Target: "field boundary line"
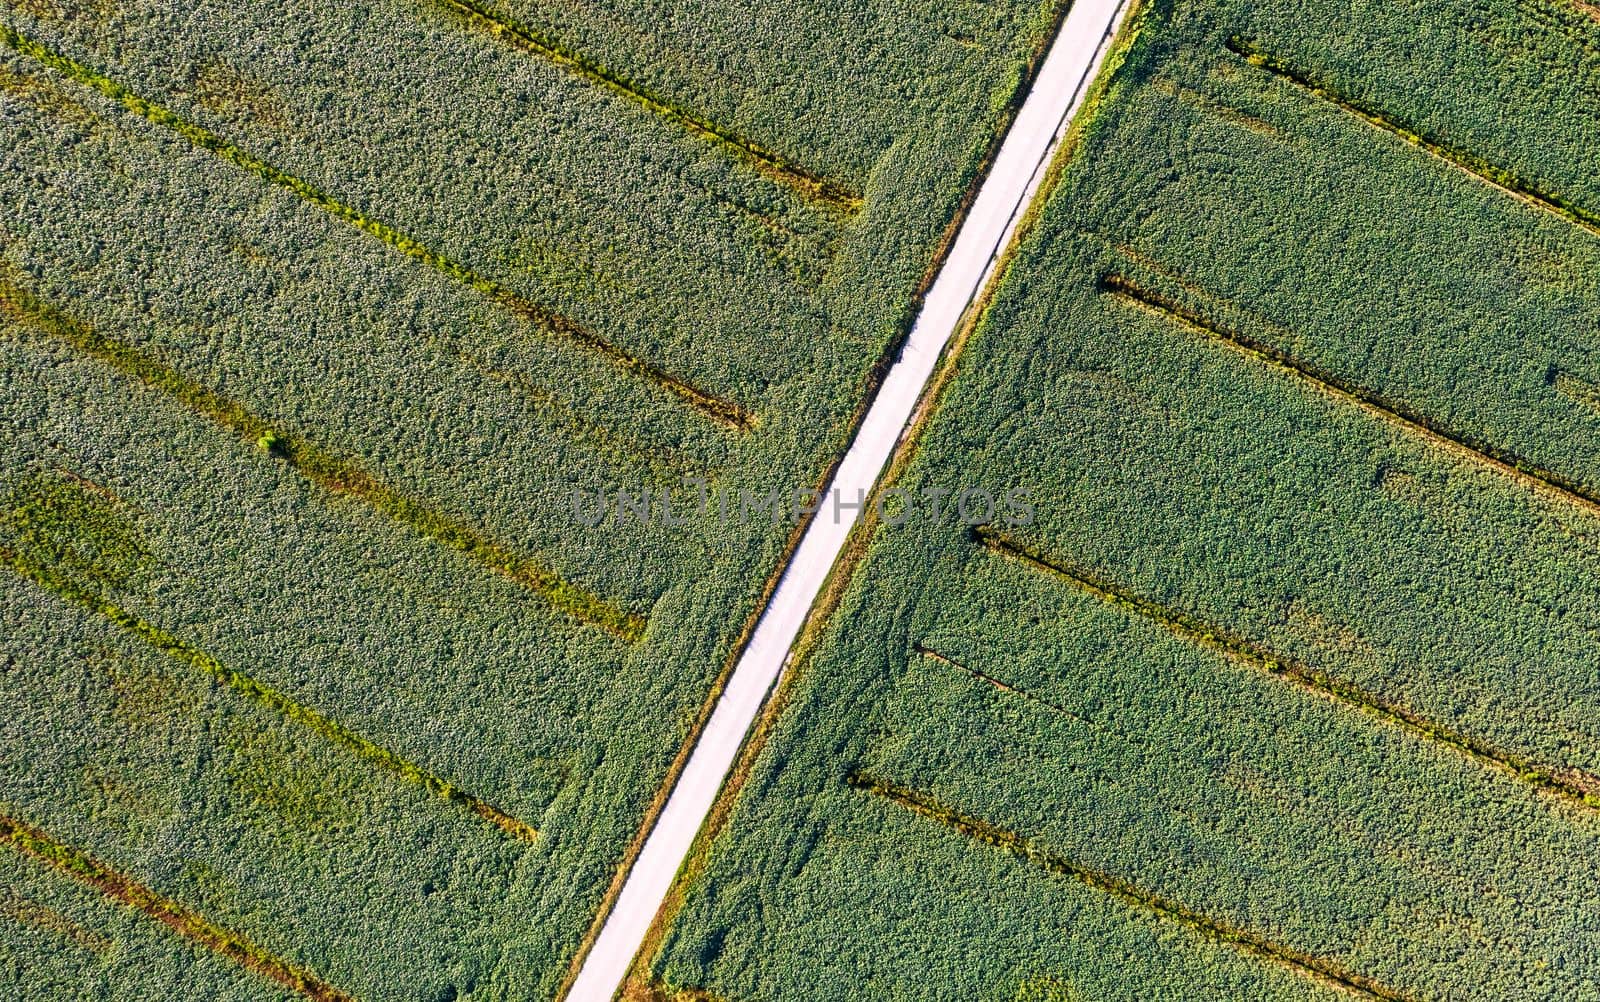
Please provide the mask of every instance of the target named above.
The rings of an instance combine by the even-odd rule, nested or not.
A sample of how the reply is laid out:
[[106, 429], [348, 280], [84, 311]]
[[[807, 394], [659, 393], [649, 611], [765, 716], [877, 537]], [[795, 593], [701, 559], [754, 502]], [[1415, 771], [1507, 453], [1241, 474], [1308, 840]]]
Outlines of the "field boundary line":
[[1600, 777], [1591, 777], [1577, 769], [1553, 769], [1457, 731], [1356, 684], [1278, 654], [1228, 628], [1165, 605], [1116, 584], [1087, 569], [1075, 566], [988, 527], [978, 527], [974, 534], [977, 543], [986, 550], [1046, 574], [1106, 604], [1154, 622], [1182, 640], [1215, 653], [1236, 664], [1255, 669], [1388, 722], [1409, 733], [1455, 751], [1474, 762], [1514, 778], [1531, 789], [1552, 794], [1576, 806], [1600, 810]]
[[855, 213], [863, 206], [863, 198], [843, 186], [790, 162], [778, 154], [728, 130], [722, 129], [700, 116], [677, 107], [599, 63], [568, 50], [529, 25], [506, 14], [495, 12], [480, 0], [432, 0], [436, 4], [516, 48], [533, 53], [591, 83], [634, 102], [657, 115], [678, 124], [693, 135], [718, 145], [761, 175], [787, 187], [805, 199], [841, 214]]
[[1347, 381], [1262, 340], [1215, 322], [1172, 298], [1146, 288], [1115, 271], [1100, 278], [1101, 291], [1113, 299], [1303, 381], [1325, 395], [1411, 433], [1453, 455], [1479, 463], [1524, 486], [1600, 517], [1600, 499], [1583, 485], [1488, 442], [1451, 431], [1433, 419], [1406, 404]]
[[1332, 104], [1348, 114], [1425, 152], [1513, 199], [1551, 214], [1600, 238], [1600, 216], [1569, 201], [1557, 194], [1543, 190], [1514, 172], [1428, 134], [1419, 132], [1356, 100], [1346, 97], [1331, 87], [1241, 36], [1232, 36], [1224, 43], [1226, 48], [1249, 63], [1323, 101]]
[[533, 591], [556, 609], [578, 621], [603, 630], [631, 644], [641, 639], [647, 624], [646, 618], [619, 608], [569, 582], [532, 559], [514, 553], [408, 497], [365, 472], [354, 461], [331, 454], [307, 440], [273, 426], [225, 396], [194, 382], [152, 357], [73, 318], [0, 274], [0, 316], [8, 316], [171, 398], [284, 463], [311, 483], [331, 493], [353, 497], [429, 540], [464, 553], [489, 570]]
[[9, 548], [0, 546], [0, 563], [42, 589], [98, 615], [172, 659], [204, 673], [248, 699], [300, 725], [444, 801], [472, 812], [512, 837], [531, 842], [538, 838], [536, 829], [354, 731], [334, 719], [301, 704], [243, 671], [228, 667], [204, 651], [130, 612], [106, 597], [36, 565]]
[[195, 942], [253, 972], [318, 1002], [353, 1002], [352, 996], [334, 987], [314, 975], [272, 955], [237, 934], [218, 925], [197, 912], [113, 870], [82, 851], [62, 843], [40, 830], [0, 813], [0, 840], [22, 855], [50, 867], [95, 890], [169, 927], [178, 935]]
[[10, 25], [0, 21], [0, 41], [21, 54], [120, 104], [125, 110], [174, 133], [199, 148], [298, 197], [399, 252], [421, 262], [559, 338], [596, 352], [626, 371], [639, 375], [678, 397], [680, 401], [709, 419], [744, 432], [754, 425], [753, 415], [735, 402], [716, 397], [666, 372], [663, 368], [612, 343], [568, 317], [536, 303], [394, 227], [372, 217], [300, 177], [280, 169], [209, 130], [148, 99], [102, 73], [20, 33]]
[[1365, 976], [1344, 969], [1330, 961], [1266, 939], [1248, 931], [1207, 916], [1175, 900], [1143, 888], [1127, 880], [1082, 865], [1040, 846], [1037, 841], [947, 806], [925, 792], [883, 780], [861, 770], [853, 770], [844, 780], [849, 786], [933, 822], [973, 842], [982, 843], [1051, 874], [1067, 877], [1117, 900], [1260, 959], [1289, 968], [1295, 973], [1333, 989], [1386, 1002], [1414, 1002], [1411, 998]]

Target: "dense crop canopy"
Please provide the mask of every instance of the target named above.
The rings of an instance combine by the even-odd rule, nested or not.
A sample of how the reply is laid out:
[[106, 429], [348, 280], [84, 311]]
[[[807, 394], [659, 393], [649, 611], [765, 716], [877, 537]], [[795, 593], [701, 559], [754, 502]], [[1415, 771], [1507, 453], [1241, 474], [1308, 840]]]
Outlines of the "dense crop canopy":
[[718, 834], [698, 859], [640, 990], [749, 1002], [1190, 998], [1569, 999], [1600, 993], [1600, 922], [1591, 882], [1600, 847], [1600, 556], [1600, 293], [1599, 26], [1587, 5], [1489, 0], [1458, 4], [1148, 3], [1141, 29], [972, 336], [897, 486], [909, 491], [1029, 488], [1038, 517], [1029, 525], [968, 530], [929, 523], [880, 526], [826, 628], [795, 674]]
[[[1058, 11], [1036, 0], [994, 1], [956, 18], [939, 4], [739, 5], [788, 26], [786, 46], [753, 56], [746, 26], [715, 4], [613, 5], [600, 30], [571, 6], [390, 0], [368, 3], [7, 0], [0, 10], [0, 593], [7, 628], [0, 637], [0, 867], [0, 994], [41, 998], [553, 998], [785, 550], [792, 523], [723, 517], [697, 490], [735, 499], [814, 487], [838, 453]], [[590, 521], [574, 497], [611, 497], [610, 517]], [[621, 518], [618, 491], [640, 507], [651, 517]]]

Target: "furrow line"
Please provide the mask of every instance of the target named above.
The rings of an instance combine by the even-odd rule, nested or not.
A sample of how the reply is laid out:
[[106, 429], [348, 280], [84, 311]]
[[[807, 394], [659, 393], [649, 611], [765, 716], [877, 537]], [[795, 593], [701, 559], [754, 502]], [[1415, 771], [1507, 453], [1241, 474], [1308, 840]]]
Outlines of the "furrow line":
[[863, 199], [839, 184], [789, 162], [777, 154], [674, 105], [602, 65], [565, 49], [536, 29], [505, 14], [495, 12], [480, 0], [433, 0], [466, 21], [518, 49], [540, 56], [585, 80], [632, 101], [726, 151], [762, 175], [794, 191], [802, 197], [838, 214], [856, 213], [863, 205]]
[[861, 771], [853, 771], [846, 779], [848, 785], [936, 823], [965, 838], [991, 846], [1051, 874], [1067, 877], [1135, 908], [1176, 923], [1214, 941], [1220, 942], [1267, 962], [1282, 965], [1315, 982], [1353, 995], [1390, 1002], [1412, 1002], [1411, 998], [1368, 977], [1343, 968], [1332, 961], [1293, 948], [1206, 915], [1181, 903], [1116, 876], [1089, 868], [1040, 846], [1037, 841], [944, 805], [927, 793], [880, 779]]
[[1264, 50], [1250, 40], [1234, 35], [1225, 44], [1228, 49], [1251, 64], [1302, 90], [1470, 175], [1488, 186], [1518, 201], [1549, 213], [1596, 236], [1600, 236], [1600, 216], [1554, 193], [1543, 190], [1513, 171], [1496, 165], [1476, 155], [1449, 145], [1436, 137], [1415, 130], [1356, 100], [1346, 97], [1328, 85]]
[[537, 386], [523, 374], [496, 368], [461, 350], [442, 348], [477, 375], [502, 384], [515, 395], [550, 413], [553, 424], [596, 451], [615, 459], [647, 466], [656, 476], [676, 484], [687, 474], [708, 477], [716, 472], [711, 464], [690, 457], [680, 449], [664, 444], [648, 445], [586, 416], [555, 393]]
[[1127, 277], [1112, 272], [1100, 279], [1101, 290], [1116, 300], [1295, 377], [1324, 394], [1414, 434], [1452, 454], [1476, 462], [1530, 488], [1600, 517], [1600, 498], [1583, 485], [1491, 443], [1454, 432], [1416, 409], [1346, 380], [1256, 337], [1222, 326], [1172, 298], [1144, 288]]
[[317, 977], [271, 954], [236, 933], [222, 927], [198, 913], [113, 870], [82, 851], [58, 841], [42, 831], [16, 819], [0, 814], [0, 841], [23, 855], [54, 868], [79, 882], [166, 925], [179, 935], [192, 940], [249, 970], [317, 1002], [353, 1002], [353, 997]]
[[1546, 374], [1546, 383], [1568, 398], [1600, 414], [1600, 385], [1557, 367], [1552, 367]]
[[1267, 121], [1244, 111], [1201, 91], [1184, 85], [1169, 77], [1157, 77], [1150, 84], [1151, 89], [1171, 97], [1199, 111], [1271, 139], [1282, 141], [1287, 138], [1281, 129]]
[[913, 645], [913, 650], [920, 655], [974, 679], [988, 684], [1001, 691], [1018, 696], [1055, 713], [1090, 726], [1099, 727], [1096, 722], [1060, 704], [1047, 699], [1025, 689], [1010, 684], [958, 661], [919, 642]]
[[0, 893], [0, 914], [25, 927], [48, 932], [92, 954], [105, 956], [115, 945], [111, 939], [86, 929], [56, 910], [32, 900], [11, 889], [2, 889]]
[[130, 345], [107, 336], [38, 298], [32, 293], [0, 275], [0, 316], [8, 316], [161, 392], [277, 458], [323, 490], [356, 498], [428, 539], [467, 554], [492, 571], [528, 588], [564, 614], [632, 643], [642, 638], [646, 624], [644, 617], [622, 609], [569, 582], [530, 558], [515, 554], [473, 530], [413, 500], [370, 475], [352, 460], [339, 457], [300, 437], [272, 426], [234, 401], [199, 384]]
[[226, 666], [212, 656], [112, 602], [109, 598], [33, 563], [11, 549], [0, 546], [0, 563], [39, 587], [67, 601], [82, 606], [169, 657], [207, 675], [254, 702], [302, 726], [446, 802], [467, 809], [513, 837], [532, 842], [538, 834], [534, 828], [317, 711], [303, 705], [240, 670]]
[[740, 430], [749, 430], [754, 417], [739, 404], [711, 395], [601, 337], [570, 318], [536, 303], [392, 226], [340, 200], [306, 180], [270, 164], [211, 131], [142, 96], [109, 77], [21, 33], [9, 25], [0, 22], [0, 39], [10, 48], [121, 104], [126, 110], [176, 134], [198, 147], [273, 185], [290, 192], [405, 255], [422, 262], [549, 333], [593, 351], [626, 370], [651, 381], [709, 419]]
[[1155, 622], [1182, 640], [1212, 651], [1239, 665], [1266, 673], [1386, 721], [1421, 738], [1452, 749], [1481, 765], [1509, 775], [1533, 789], [1558, 796], [1567, 802], [1592, 809], [1600, 808], [1600, 778], [1575, 769], [1550, 768], [1455, 730], [1351, 682], [1283, 656], [1235, 632], [1137, 594], [1091, 572], [1042, 553], [989, 527], [975, 529], [978, 543], [990, 551], [1044, 573], [1110, 605]]

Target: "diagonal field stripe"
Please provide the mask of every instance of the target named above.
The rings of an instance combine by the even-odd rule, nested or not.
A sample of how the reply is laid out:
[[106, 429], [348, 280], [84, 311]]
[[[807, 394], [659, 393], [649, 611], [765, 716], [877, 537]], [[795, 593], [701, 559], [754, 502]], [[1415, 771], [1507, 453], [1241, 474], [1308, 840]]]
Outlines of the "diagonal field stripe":
[[268, 163], [213, 132], [148, 99], [102, 73], [0, 22], [0, 43], [121, 104], [128, 111], [173, 132], [200, 148], [300, 198], [375, 238], [395, 250], [424, 263], [554, 335], [597, 352], [625, 370], [645, 378], [678, 397], [688, 407], [717, 422], [743, 431], [753, 425], [753, 416], [737, 403], [710, 395], [658, 366], [613, 344], [569, 318], [532, 301], [402, 231], [342, 201], [308, 181]]

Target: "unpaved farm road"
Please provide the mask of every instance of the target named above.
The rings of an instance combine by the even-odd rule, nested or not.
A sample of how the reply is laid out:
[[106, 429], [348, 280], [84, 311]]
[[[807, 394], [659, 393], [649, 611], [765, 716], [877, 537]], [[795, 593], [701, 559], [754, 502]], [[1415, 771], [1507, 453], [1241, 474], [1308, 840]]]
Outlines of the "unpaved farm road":
[[825, 502], [804, 534], [753, 633], [565, 1000], [569, 1002], [612, 1002], [693, 841], [706, 818], [752, 724], [787, 663], [789, 653], [860, 512], [849, 507], [834, 510], [834, 497], [848, 504], [871, 491], [906, 429], [943, 351], [976, 298], [993, 277], [1000, 258], [1037, 193], [1056, 148], [1079, 106], [1120, 22], [1127, 0], [1077, 0], [1066, 18], [926, 299], [900, 356], [892, 366], [828, 488]]

